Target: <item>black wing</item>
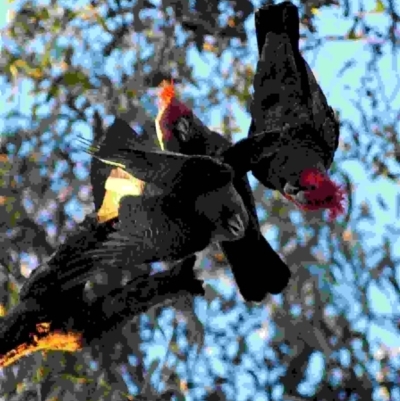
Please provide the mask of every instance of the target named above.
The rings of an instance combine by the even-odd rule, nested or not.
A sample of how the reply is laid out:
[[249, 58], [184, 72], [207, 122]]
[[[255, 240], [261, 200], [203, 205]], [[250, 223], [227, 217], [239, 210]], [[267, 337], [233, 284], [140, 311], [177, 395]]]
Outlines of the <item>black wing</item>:
[[189, 192], [207, 190], [212, 190], [227, 184], [232, 178], [232, 171], [230, 167], [208, 156], [190, 156], [171, 152], [156, 150], [142, 150], [130, 147], [122, 147], [111, 149], [106, 149], [103, 143], [97, 147], [97, 150], [85, 150], [90, 154], [107, 164], [122, 168], [135, 177], [145, 182], [153, 183], [164, 190], [167, 193], [176, 191], [178, 187], [185, 191]]
[[[105, 186], [106, 181], [112, 170], [112, 166], [107, 165], [95, 158], [92, 158], [90, 166], [90, 179], [92, 187], [92, 192], [96, 213], [100, 210], [106, 193]], [[94, 133], [94, 141], [101, 143], [105, 138], [106, 133], [104, 132], [102, 124], [102, 120], [98, 112], [95, 110], [94, 117], [94, 125], [93, 129]]]
[[95, 215], [90, 215], [77, 227], [77, 231], [68, 236], [63, 244], [59, 246], [57, 250], [46, 264], [41, 265], [35, 270], [24, 284], [20, 292], [20, 301], [32, 297], [39, 301], [43, 298], [51, 300], [58, 296], [61, 291], [71, 287], [77, 286], [76, 295], [81, 297], [83, 288], [77, 284], [83, 284], [92, 277], [94, 266], [103, 264], [101, 260], [97, 261], [89, 258], [85, 259], [87, 252], [91, 250], [101, 248], [104, 241], [107, 241], [111, 234], [116, 232], [115, 226], [116, 218], [105, 223], [99, 224]]

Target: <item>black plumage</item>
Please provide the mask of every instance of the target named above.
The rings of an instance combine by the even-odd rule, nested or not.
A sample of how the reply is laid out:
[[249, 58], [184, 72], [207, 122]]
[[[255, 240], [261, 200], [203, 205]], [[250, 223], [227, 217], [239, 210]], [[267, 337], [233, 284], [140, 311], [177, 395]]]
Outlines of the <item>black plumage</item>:
[[277, 190], [304, 210], [329, 209], [333, 217], [344, 211], [342, 203], [344, 196], [342, 189], [330, 179], [327, 172], [332, 163], [339, 139], [339, 125], [332, 109], [329, 105], [309, 66], [302, 56], [299, 49], [299, 22], [298, 7], [287, 1], [279, 4], [264, 6], [255, 13], [256, 32], [260, 59], [257, 65], [254, 81], [255, 92], [251, 108], [252, 118], [250, 136], [266, 130], [276, 129], [288, 123], [292, 129], [282, 137], [282, 146], [276, 154], [261, 161], [252, 171], [255, 177], [268, 188]]
[[[191, 155], [201, 154], [219, 157], [221, 161], [232, 166], [235, 173], [233, 183], [235, 188], [243, 200], [249, 217], [249, 222], [244, 237], [234, 242], [221, 241], [220, 245], [230, 265], [240, 292], [245, 300], [259, 302], [263, 300], [268, 293], [275, 294], [281, 293], [287, 285], [291, 275], [289, 268], [281, 259], [261, 233], [252, 192], [246, 174], [258, 161], [261, 156], [265, 156], [269, 153], [271, 158], [277, 152], [270, 152], [270, 145], [264, 136], [259, 142], [239, 142], [232, 147], [227, 139], [217, 133], [210, 130], [195, 116], [193, 112], [175, 97], [173, 84], [164, 83], [164, 87], [160, 93], [161, 105], [156, 122], [157, 132], [160, 143], [166, 149]], [[281, 136], [281, 130], [277, 130], [264, 135], [272, 135]], [[247, 163], [253, 155], [251, 166]], [[252, 148], [244, 149], [243, 144]]]
[[[94, 149], [88, 151], [98, 159], [108, 164], [121, 168], [133, 176], [153, 185], [153, 189], [149, 194], [146, 184], [142, 196], [125, 195], [120, 201], [117, 232], [111, 233], [107, 240], [98, 244], [85, 255], [91, 265], [100, 260], [104, 266], [106, 260], [117, 260], [129, 251], [132, 256], [132, 263], [137, 264], [162, 260], [167, 261], [178, 260], [203, 249], [212, 241], [221, 240], [235, 240], [242, 237], [248, 221], [248, 215], [241, 198], [232, 185], [233, 172], [231, 167], [207, 156], [190, 156], [157, 150], [142, 150], [137, 147], [136, 134], [126, 122], [116, 118], [113, 131], [116, 135], [108, 136], [111, 140], [102, 142]], [[82, 280], [86, 279], [91, 273], [82, 274]], [[86, 270], [82, 265], [75, 268]], [[79, 273], [75, 269], [74, 278]], [[115, 125], [119, 127], [117, 133]]]
[[[105, 222], [99, 222], [98, 215], [88, 216], [85, 224], [81, 224], [77, 232], [68, 239], [53, 256], [48, 263], [38, 268], [27, 281], [21, 291], [21, 299], [41, 296], [52, 291], [51, 286], [57, 291], [75, 291], [98, 272], [112, 273], [113, 266], [122, 266], [128, 259], [133, 266], [156, 261], [177, 261], [205, 248], [212, 240], [234, 240], [243, 236], [248, 219], [242, 200], [231, 184], [233, 173], [231, 167], [209, 157], [203, 156], [194, 157], [156, 150], [150, 151], [136, 149], [135, 133], [127, 123], [117, 118], [95, 150], [86, 150], [90, 153], [95, 153], [97, 160], [114, 168], [118, 165], [132, 175], [152, 185], [152, 190], [146, 184], [142, 196], [125, 195], [119, 201], [120, 205], [117, 216]], [[97, 178], [106, 185], [107, 181], [104, 175]], [[67, 264], [64, 255], [69, 252], [71, 256]], [[97, 210], [102, 200], [97, 199]]]

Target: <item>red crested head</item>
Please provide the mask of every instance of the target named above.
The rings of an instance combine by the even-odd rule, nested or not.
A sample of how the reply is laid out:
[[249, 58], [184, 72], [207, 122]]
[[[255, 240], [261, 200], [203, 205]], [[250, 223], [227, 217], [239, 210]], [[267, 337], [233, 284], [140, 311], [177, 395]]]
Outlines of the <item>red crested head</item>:
[[180, 118], [191, 114], [191, 110], [185, 105], [177, 99], [174, 86], [173, 81], [169, 82], [165, 80], [160, 85], [161, 89], [158, 95], [159, 101], [159, 111], [155, 121], [156, 123], [157, 134], [161, 147], [164, 148], [163, 141], [171, 139], [173, 135], [172, 130], [174, 125]]
[[302, 191], [294, 197], [289, 195], [284, 195], [287, 199], [295, 203], [301, 209], [309, 211], [323, 209], [329, 209], [329, 218], [331, 221], [340, 215], [344, 213], [344, 208], [345, 192], [342, 187], [331, 180], [328, 175], [321, 173], [317, 168], [312, 168], [303, 171], [300, 178], [300, 185], [303, 187], [312, 188], [310, 190]]

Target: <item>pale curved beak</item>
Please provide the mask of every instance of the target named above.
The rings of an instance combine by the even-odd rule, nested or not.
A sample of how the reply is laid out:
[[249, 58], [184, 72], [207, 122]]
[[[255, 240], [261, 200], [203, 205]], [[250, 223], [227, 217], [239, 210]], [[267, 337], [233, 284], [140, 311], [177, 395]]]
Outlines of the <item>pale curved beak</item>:
[[296, 194], [300, 192], [302, 188], [294, 186], [291, 184], [287, 182], [284, 187], [283, 189], [285, 194], [292, 196], [296, 196]]
[[306, 191], [300, 191], [296, 194], [295, 199], [299, 204], [306, 205], [308, 204], [308, 201], [306, 195]]

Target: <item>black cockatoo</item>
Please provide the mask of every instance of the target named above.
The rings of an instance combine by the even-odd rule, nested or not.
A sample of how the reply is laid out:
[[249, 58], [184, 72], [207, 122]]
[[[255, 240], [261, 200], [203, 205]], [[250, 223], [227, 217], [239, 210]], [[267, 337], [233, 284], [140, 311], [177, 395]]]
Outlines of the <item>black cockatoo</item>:
[[[121, 198], [118, 213], [118, 225], [117, 232], [111, 233], [108, 239], [85, 253], [92, 266], [98, 261], [105, 265], [108, 260], [117, 260], [128, 251], [132, 254], [132, 263], [138, 264], [157, 261], [175, 261], [201, 250], [214, 241], [235, 241], [243, 236], [248, 223], [248, 214], [241, 198], [232, 184], [233, 172], [243, 175], [266, 154], [277, 151], [280, 144], [280, 131], [264, 133], [241, 141], [226, 150], [226, 157], [230, 164], [225, 164], [209, 156], [191, 156], [158, 150], [142, 150], [137, 147], [136, 134], [129, 125], [118, 118], [115, 123], [119, 125], [119, 130], [108, 140], [88, 151], [104, 162], [121, 168], [133, 176], [146, 183], [150, 183], [158, 190], [147, 193], [145, 184], [142, 196], [125, 195]], [[76, 286], [78, 278], [82, 282], [86, 280], [93, 274], [91, 266], [87, 271], [80, 257], [78, 269], [68, 273], [73, 279]]]
[[[91, 236], [84, 234], [73, 246], [82, 248], [82, 254], [71, 251], [71, 258], [68, 264], [53, 263], [49, 268], [39, 269], [25, 285], [21, 294], [22, 298], [45, 291], [51, 281], [64, 291], [69, 290], [87, 281], [97, 272], [106, 271], [109, 265], [120, 265], [119, 261], [124, 254], [130, 253], [130, 260], [133, 265], [162, 260], [176, 261], [205, 248], [211, 240], [221, 238], [233, 240], [242, 236], [246, 227], [248, 218], [241, 199], [231, 185], [232, 173], [231, 168], [210, 158], [182, 156], [159, 151], [150, 152], [116, 147], [117, 156], [108, 155], [108, 160], [126, 164], [127, 171], [143, 180], [154, 183], [165, 194], [154, 196], [125, 196], [121, 198], [118, 218], [115, 225], [106, 225], [107, 230], [91, 228]], [[102, 156], [104, 149], [100, 149], [97, 155]]]
[[[245, 300], [259, 302], [263, 300], [268, 293], [275, 294], [281, 293], [287, 285], [291, 275], [289, 268], [281, 259], [261, 233], [251, 189], [246, 175], [246, 171], [242, 169], [242, 173], [236, 172], [233, 182], [235, 188], [243, 200], [249, 215], [249, 223], [243, 238], [234, 242], [221, 241], [220, 245], [231, 267], [237, 284], [241, 294]], [[219, 157], [222, 162], [229, 164], [237, 163], [247, 155], [236, 153], [238, 160], [234, 161], [228, 149], [231, 145], [228, 140], [219, 134], [208, 129], [185, 104], [178, 100], [175, 94], [173, 83], [164, 82], [159, 96], [160, 104], [159, 111], [156, 121], [157, 135], [161, 146], [165, 149], [191, 155], [200, 154]]]
[[276, 129], [287, 123], [292, 129], [282, 137], [283, 143], [279, 152], [268, 158], [263, 159], [252, 171], [255, 177], [268, 188], [277, 190], [303, 210], [329, 209], [331, 220], [343, 212], [344, 190], [329, 178], [328, 170], [332, 163], [339, 139], [339, 125], [332, 109], [329, 105], [309, 66], [299, 51], [299, 22], [298, 7], [287, 1], [279, 4], [265, 6], [256, 11], [255, 20], [258, 47], [260, 55], [254, 79], [254, 95], [251, 108], [252, 120], [250, 136], [262, 131]]

